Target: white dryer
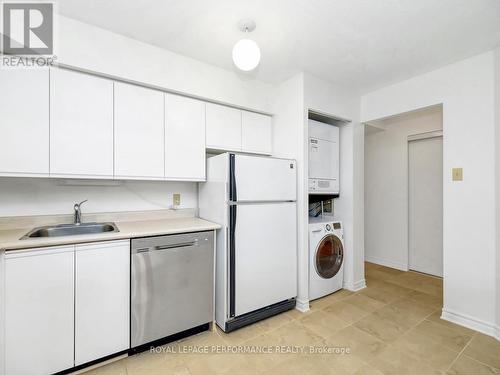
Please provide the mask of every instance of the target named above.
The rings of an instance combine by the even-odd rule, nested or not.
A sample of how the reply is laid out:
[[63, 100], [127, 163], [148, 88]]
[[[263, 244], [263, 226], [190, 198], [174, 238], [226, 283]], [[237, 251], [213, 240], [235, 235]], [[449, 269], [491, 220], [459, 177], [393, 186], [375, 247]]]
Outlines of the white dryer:
[[309, 164], [308, 172], [309, 194], [339, 194], [340, 190], [339, 173], [339, 127], [326, 124], [309, 119]]
[[343, 273], [344, 253], [343, 230], [341, 222], [325, 215], [317, 218], [310, 218], [309, 225], [309, 299], [312, 300], [325, 296], [343, 288]]

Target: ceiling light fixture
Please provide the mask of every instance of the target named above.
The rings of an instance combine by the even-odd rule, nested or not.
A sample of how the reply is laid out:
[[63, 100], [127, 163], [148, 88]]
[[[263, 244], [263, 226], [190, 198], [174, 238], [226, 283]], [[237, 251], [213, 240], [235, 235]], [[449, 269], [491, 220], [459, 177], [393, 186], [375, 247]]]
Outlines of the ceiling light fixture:
[[[232, 52], [232, 56], [234, 63], [239, 70], [246, 71], [250, 71], [256, 68], [259, 64], [261, 55], [259, 47], [255, 41], [247, 38], [243, 38], [236, 43], [233, 48]], [[247, 34], [251, 32], [256, 28], [256, 23], [252, 20], [242, 20], [238, 23], [238, 27], [243, 33]]]

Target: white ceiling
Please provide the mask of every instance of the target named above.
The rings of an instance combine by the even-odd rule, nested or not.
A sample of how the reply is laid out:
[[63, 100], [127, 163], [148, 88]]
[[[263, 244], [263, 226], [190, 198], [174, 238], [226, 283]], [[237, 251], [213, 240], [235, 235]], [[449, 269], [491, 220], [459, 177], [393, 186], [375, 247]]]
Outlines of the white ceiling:
[[500, 0], [246, 0], [61, 0], [58, 5], [61, 14], [185, 55], [228, 69], [235, 70], [231, 58], [232, 45], [243, 36], [236, 26], [241, 18], [253, 18], [258, 27], [251, 35], [261, 47], [262, 59], [259, 68], [251, 74], [266, 82], [278, 83], [300, 71], [306, 71], [329, 81], [364, 91], [419, 74], [479, 53], [500, 45]]

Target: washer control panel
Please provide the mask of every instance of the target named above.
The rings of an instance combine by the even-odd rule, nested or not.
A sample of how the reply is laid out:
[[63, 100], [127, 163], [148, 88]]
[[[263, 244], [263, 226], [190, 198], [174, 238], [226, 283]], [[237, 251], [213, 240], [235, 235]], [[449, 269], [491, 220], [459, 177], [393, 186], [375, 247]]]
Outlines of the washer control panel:
[[325, 226], [325, 231], [330, 232], [334, 230], [337, 230], [342, 229], [341, 223], [339, 222], [335, 222], [331, 223], [327, 223]]

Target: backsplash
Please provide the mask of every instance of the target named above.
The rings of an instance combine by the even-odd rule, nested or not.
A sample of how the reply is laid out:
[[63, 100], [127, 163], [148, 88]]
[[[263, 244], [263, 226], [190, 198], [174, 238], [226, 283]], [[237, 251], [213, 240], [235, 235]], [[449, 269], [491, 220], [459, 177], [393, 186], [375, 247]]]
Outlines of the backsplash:
[[[172, 194], [181, 193], [181, 205], [177, 208], [197, 208], [198, 204], [197, 193], [197, 183], [191, 182], [135, 181], [112, 182], [95, 180], [95, 185], [74, 185], [75, 181], [54, 179], [34, 178], [0, 178], [0, 217], [35, 215], [71, 214], [73, 210], [73, 203], [88, 199], [82, 207], [83, 214], [88, 213], [94, 213], [128, 211], [141, 211], [165, 209], [172, 208]], [[67, 181], [72, 185], [66, 185]]]

